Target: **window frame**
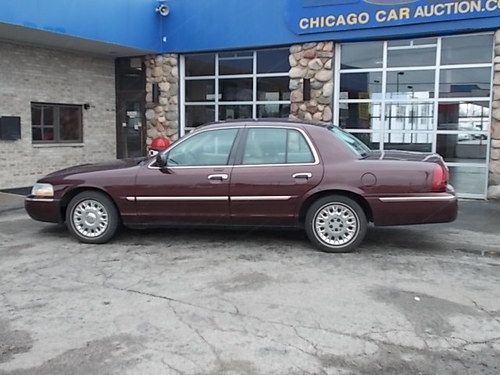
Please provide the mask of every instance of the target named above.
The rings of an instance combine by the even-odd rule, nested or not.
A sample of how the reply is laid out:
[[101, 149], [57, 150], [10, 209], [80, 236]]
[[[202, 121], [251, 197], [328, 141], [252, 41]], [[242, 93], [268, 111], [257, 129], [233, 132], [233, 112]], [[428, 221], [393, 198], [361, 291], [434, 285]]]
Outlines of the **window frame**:
[[[291, 100], [258, 100], [258, 78], [290, 77], [288, 70], [283, 72], [265, 73], [258, 73], [258, 53], [262, 51], [271, 50], [284, 50], [288, 51], [288, 47], [277, 47], [257, 50], [244, 50], [228, 51], [219, 53], [211, 52], [206, 52], [214, 55], [215, 63], [215, 71], [213, 75], [191, 76], [186, 76], [186, 64], [185, 59], [186, 55], [181, 55], [179, 60], [180, 72], [179, 83], [180, 93], [179, 136], [181, 136], [197, 128], [195, 127], [186, 127], [186, 107], [197, 106], [210, 106], [214, 108], [214, 117], [213, 121], [216, 122], [220, 119], [219, 112], [220, 108], [226, 106], [251, 106], [251, 119], [258, 119], [258, 106], [263, 105], [291, 105]], [[220, 93], [220, 81], [227, 79], [252, 79], [252, 98], [249, 100], [224, 101], [219, 97]], [[252, 59], [252, 73], [225, 75], [219, 73], [219, 60], [230, 59], [232, 58], [220, 58], [220, 55], [228, 52], [239, 53], [251, 52], [251, 56], [237, 57], [231, 59]], [[186, 81], [211, 80], [215, 82], [213, 100], [205, 101], [186, 101]]]
[[[30, 113], [31, 121], [31, 140], [33, 145], [47, 144], [51, 145], [64, 144], [79, 144], [83, 143], [83, 105], [79, 104], [55, 103], [35, 102], [31, 102], [30, 105], [31, 115]], [[75, 140], [61, 140], [61, 135], [60, 112], [61, 108], [78, 108], [78, 128], [79, 138]], [[43, 120], [44, 112], [44, 108], [53, 108], [53, 122], [54, 140], [33, 140], [33, 128], [40, 128], [42, 129], [46, 127]], [[39, 108], [41, 113], [40, 116], [40, 124], [33, 124], [32, 112], [35, 107]]]

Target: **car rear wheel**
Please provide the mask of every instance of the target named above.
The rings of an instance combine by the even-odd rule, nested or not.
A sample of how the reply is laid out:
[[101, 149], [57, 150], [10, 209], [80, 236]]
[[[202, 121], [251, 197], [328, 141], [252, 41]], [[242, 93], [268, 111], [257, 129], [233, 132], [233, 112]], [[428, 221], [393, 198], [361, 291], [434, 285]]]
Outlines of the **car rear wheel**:
[[70, 202], [66, 211], [66, 223], [69, 230], [76, 238], [82, 242], [99, 244], [108, 242], [114, 236], [118, 229], [120, 221], [119, 214], [114, 204], [105, 194], [94, 191], [86, 191], [76, 195]]
[[319, 250], [327, 252], [350, 252], [356, 249], [365, 237], [368, 225], [366, 215], [358, 203], [347, 197], [339, 195], [333, 195], [319, 199], [313, 203], [307, 212], [305, 220], [305, 227], [307, 235], [310, 240]]

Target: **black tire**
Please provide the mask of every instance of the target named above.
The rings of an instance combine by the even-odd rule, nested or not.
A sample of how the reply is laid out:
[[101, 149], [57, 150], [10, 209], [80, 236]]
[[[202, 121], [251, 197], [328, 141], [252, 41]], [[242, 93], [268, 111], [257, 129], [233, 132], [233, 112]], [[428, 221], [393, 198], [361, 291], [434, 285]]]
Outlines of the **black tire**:
[[[71, 234], [83, 243], [100, 244], [108, 242], [117, 232], [121, 222], [119, 213], [114, 204], [108, 196], [103, 193], [95, 191], [85, 191], [76, 195], [69, 203], [66, 212], [66, 225]], [[96, 221], [91, 222], [94, 216]], [[82, 221], [86, 218], [91, 221]]]
[[[308, 237], [315, 247], [322, 251], [332, 253], [352, 252], [360, 245], [366, 234], [368, 225], [365, 212], [357, 202], [345, 196], [339, 195], [331, 195], [319, 199], [312, 203], [307, 212], [305, 220], [305, 229]], [[316, 221], [321, 224], [321, 217], [317, 218], [323, 212], [324, 227], [318, 226], [318, 231], [316, 228]], [[348, 225], [354, 232], [351, 237]], [[355, 220], [356, 226], [352, 225]], [[337, 211], [341, 210], [342, 215]], [[329, 214], [333, 216], [325, 216]], [[338, 244], [333, 243], [338, 241]]]

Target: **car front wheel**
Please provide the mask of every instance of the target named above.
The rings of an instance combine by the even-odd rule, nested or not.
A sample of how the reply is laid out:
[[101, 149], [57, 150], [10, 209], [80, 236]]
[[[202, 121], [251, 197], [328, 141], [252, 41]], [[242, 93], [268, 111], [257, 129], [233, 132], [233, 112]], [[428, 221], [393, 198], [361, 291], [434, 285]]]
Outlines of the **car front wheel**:
[[118, 229], [120, 221], [119, 214], [114, 204], [105, 194], [94, 191], [86, 191], [76, 195], [70, 202], [66, 211], [66, 223], [69, 230], [79, 241], [86, 243], [93, 243], [98, 244], [107, 242], [114, 236]]
[[358, 203], [347, 197], [339, 195], [332, 195], [316, 200], [311, 206], [307, 212], [305, 220], [305, 228], [309, 239], [316, 247], [322, 251], [329, 252], [350, 252], [357, 248], [365, 237], [368, 225], [366, 215]]

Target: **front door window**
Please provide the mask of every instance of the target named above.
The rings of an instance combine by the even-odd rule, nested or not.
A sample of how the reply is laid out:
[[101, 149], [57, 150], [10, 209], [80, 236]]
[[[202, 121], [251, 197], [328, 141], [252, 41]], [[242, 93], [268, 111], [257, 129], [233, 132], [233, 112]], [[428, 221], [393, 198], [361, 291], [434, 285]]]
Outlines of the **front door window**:
[[170, 151], [167, 156], [167, 164], [172, 167], [179, 166], [221, 166], [228, 165], [230, 153], [238, 131], [235, 127], [234, 129], [229, 129], [205, 131], [194, 135], [184, 141]]

